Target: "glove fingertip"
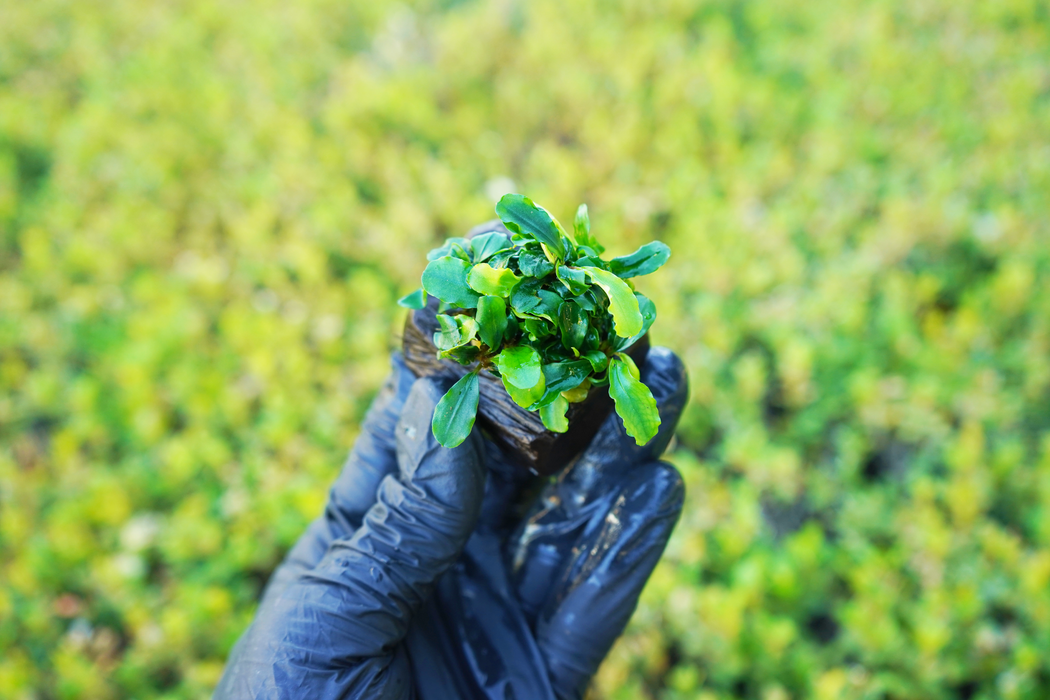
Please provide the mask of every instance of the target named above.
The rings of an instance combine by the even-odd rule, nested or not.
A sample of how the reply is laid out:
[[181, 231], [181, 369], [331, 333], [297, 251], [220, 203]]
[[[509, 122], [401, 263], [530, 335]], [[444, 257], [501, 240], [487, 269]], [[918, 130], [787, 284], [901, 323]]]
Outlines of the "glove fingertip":
[[649, 482], [652, 490], [651, 506], [643, 506], [641, 510], [668, 515], [673, 515], [676, 521], [684, 506], [685, 492], [684, 480], [679, 471], [673, 464], [662, 460], [649, 465], [648, 469], [651, 473], [645, 481]]
[[425, 482], [427, 495], [448, 506], [473, 510], [479, 510], [484, 487], [483, 448], [480, 436], [474, 429], [464, 442], [453, 448], [446, 448], [440, 445], [433, 433], [431, 426], [435, 407], [447, 390], [446, 382], [432, 378], [421, 378], [415, 382], [409, 394], [396, 429], [397, 454], [402, 480], [420, 486]]

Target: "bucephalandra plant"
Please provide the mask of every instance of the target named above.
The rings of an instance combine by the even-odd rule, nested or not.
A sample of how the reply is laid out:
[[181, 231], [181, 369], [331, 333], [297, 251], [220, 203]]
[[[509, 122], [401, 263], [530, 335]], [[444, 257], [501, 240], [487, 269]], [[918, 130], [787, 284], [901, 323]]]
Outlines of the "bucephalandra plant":
[[421, 288], [398, 301], [409, 309], [423, 309], [429, 295], [439, 299], [438, 329], [433, 339], [439, 358], [452, 360], [473, 369], [456, 382], [437, 404], [432, 423], [433, 434], [445, 448], [462, 444], [474, 425], [479, 401], [479, 372], [487, 371], [499, 376], [513, 402], [530, 411], [538, 411], [544, 427], [554, 432], [566, 433], [568, 404], [584, 401], [592, 387], [606, 385], [627, 432], [641, 446], [655, 436], [661, 421], [652, 392], [639, 380], [639, 370], [625, 351], [647, 332], [657, 315], [653, 302], [633, 288], [631, 278], [652, 273], [666, 262], [671, 252], [663, 242], [650, 242], [631, 254], [606, 261], [599, 256], [605, 251], [591, 233], [587, 205], [581, 204], [575, 216], [573, 238], [550, 213], [521, 194], [506, 194], [497, 204], [496, 213], [511, 235], [493, 231], [470, 238], [451, 238], [429, 253]]

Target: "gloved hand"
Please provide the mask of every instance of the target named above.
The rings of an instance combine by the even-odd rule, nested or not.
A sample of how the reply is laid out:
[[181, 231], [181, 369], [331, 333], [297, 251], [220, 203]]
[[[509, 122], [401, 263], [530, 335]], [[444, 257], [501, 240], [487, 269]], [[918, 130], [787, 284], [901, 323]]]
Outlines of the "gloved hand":
[[[652, 348], [640, 373], [658, 401], [662, 424], [657, 438], [638, 448], [613, 412], [577, 463], [546, 485], [509, 463], [499, 449], [476, 430], [462, 445], [449, 451], [436, 443], [430, 428], [433, 409], [447, 387], [434, 379], [416, 379], [395, 354], [393, 373], [373, 405], [322, 516], [315, 520], [270, 580], [254, 621], [234, 649], [214, 698], [221, 700], [268, 698], [315, 700], [395, 698], [444, 699], [491, 698], [529, 700], [581, 697], [601, 661], [624, 628], [680, 514], [685, 490], [675, 468], [657, 460], [670, 440], [687, 397], [686, 376], [680, 359], [664, 348]], [[542, 489], [524, 514], [515, 507], [524, 494], [538, 487]]]

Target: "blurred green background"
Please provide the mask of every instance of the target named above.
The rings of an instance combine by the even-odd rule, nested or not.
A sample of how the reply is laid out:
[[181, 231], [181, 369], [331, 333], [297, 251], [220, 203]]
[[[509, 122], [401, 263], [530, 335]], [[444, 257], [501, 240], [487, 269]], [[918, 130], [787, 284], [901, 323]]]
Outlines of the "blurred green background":
[[640, 284], [661, 310], [652, 335], [681, 354], [691, 371], [692, 403], [670, 457], [688, 481], [686, 512], [631, 624], [594, 681], [594, 700], [1050, 698], [1050, 7], [1041, 0], [720, 0], [274, 1], [15, 0], [0, 4], [0, 695], [18, 700], [207, 698], [270, 572], [321, 505], [387, 368], [404, 312], [393, 301], [416, 286], [427, 249], [491, 216], [494, 199], [507, 190], [524, 191], [567, 221], [580, 201], [589, 203], [596, 232], [615, 255], [658, 237], [675, 251], [668, 267]]

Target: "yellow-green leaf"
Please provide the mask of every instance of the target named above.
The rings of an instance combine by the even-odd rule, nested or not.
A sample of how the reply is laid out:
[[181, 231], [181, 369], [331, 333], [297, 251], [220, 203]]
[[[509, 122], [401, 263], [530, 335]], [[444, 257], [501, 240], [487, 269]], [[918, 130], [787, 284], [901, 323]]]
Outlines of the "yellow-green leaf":
[[626, 432], [629, 436], [633, 437], [638, 445], [644, 445], [656, 435], [661, 422], [656, 402], [649, 388], [640, 382], [638, 369], [632, 359], [623, 353], [619, 353], [610, 360], [608, 373], [609, 381], [609, 391], [614, 401], [616, 411], [623, 421]]
[[544, 406], [539, 409], [541, 420], [546, 428], [552, 432], [563, 433], [568, 430], [568, 423], [566, 415], [569, 403], [564, 397], [558, 396], [554, 401]]
[[613, 349], [618, 351], [627, 349], [640, 339], [649, 330], [656, 318], [657, 314], [655, 304], [641, 293], [634, 292], [639, 304], [639, 310], [643, 318], [643, 324], [639, 332], [629, 338], [618, 338], [613, 340], [612, 345]]
[[580, 204], [575, 215], [574, 224], [575, 235], [577, 244], [589, 247], [595, 253], [600, 255], [606, 249], [591, 235], [590, 222], [587, 204]]
[[542, 383], [544, 379], [540, 355], [535, 349], [527, 345], [518, 345], [503, 350], [496, 358], [496, 364], [502, 377], [516, 387], [522, 389], [530, 389]]
[[540, 356], [532, 347], [525, 345], [518, 345], [503, 350], [495, 359], [496, 365], [500, 372], [505, 387], [512, 399], [520, 406], [527, 408], [531, 406], [544, 396], [545, 384]]
[[494, 268], [487, 263], [479, 263], [471, 268], [467, 278], [467, 283], [472, 290], [484, 295], [507, 297], [522, 279], [512, 271], [504, 268], [500, 269]]
[[640, 332], [643, 326], [643, 318], [639, 309], [639, 305], [632, 289], [622, 280], [614, 274], [595, 267], [584, 267], [590, 277], [606, 294], [610, 302], [609, 309], [614, 321], [614, 329], [617, 335], [625, 338], [629, 338]]
[[523, 408], [528, 409], [541, 400], [545, 392], [545, 388], [542, 382], [531, 388], [527, 389], [522, 389], [517, 387], [510, 383], [504, 378], [503, 382], [506, 390], [514, 402]]

